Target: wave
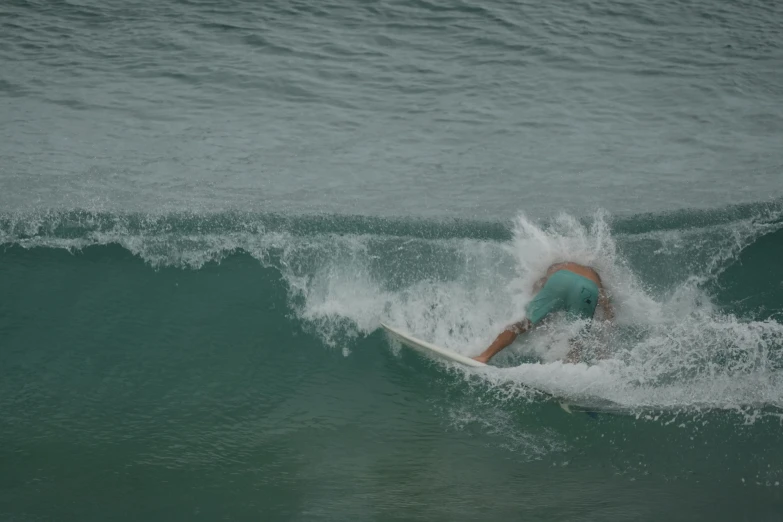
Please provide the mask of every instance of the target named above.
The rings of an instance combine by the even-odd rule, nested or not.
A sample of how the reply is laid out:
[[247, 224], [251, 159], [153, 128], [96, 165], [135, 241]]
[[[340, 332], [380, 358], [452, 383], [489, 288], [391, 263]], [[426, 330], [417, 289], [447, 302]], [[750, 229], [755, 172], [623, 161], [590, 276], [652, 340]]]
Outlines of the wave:
[[496, 359], [500, 367], [486, 372], [482, 378], [493, 386], [512, 386], [515, 394], [530, 395], [530, 385], [561, 396], [608, 399], [632, 409], [783, 408], [783, 296], [778, 267], [783, 241], [783, 201], [709, 211], [618, 217], [602, 212], [580, 219], [564, 214], [543, 223], [520, 215], [508, 223], [455, 220], [394, 220], [353, 216], [291, 216], [234, 212], [211, 214], [170, 213], [161, 215], [61, 210], [0, 214], [0, 243], [5, 244], [4, 264], [21, 263], [19, 251], [42, 258], [59, 249], [82, 254], [98, 249], [111, 256], [117, 245], [157, 269], [201, 270], [236, 256], [252, 256], [261, 267], [275, 271], [288, 290], [281, 305], [290, 308], [300, 327], [347, 354], [363, 347], [382, 319], [429, 340], [470, 356], [486, 346], [505, 325], [517, 319], [530, 297], [531, 282], [551, 263], [568, 259], [597, 267], [612, 295], [617, 309], [617, 327], [609, 334], [596, 330], [585, 341], [587, 354], [608, 342], [613, 358], [591, 366], [558, 363], [579, 324], [556, 323], [522, 339]]

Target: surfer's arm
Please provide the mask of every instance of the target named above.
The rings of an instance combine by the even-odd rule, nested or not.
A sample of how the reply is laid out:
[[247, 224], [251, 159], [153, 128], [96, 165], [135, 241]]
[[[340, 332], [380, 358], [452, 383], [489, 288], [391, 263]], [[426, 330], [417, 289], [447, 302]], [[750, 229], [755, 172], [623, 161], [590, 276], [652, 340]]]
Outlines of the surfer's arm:
[[599, 295], [598, 304], [602, 309], [605, 320], [612, 321], [614, 320], [614, 310], [604, 287], [599, 288]]
[[498, 335], [494, 342], [483, 352], [472, 359], [485, 363], [488, 363], [491, 358], [495, 355], [514, 342], [517, 336], [529, 330], [530, 326], [530, 323], [527, 318], [508, 327]]
[[[608, 345], [610, 332], [614, 319], [614, 310], [604, 286], [599, 289], [599, 295], [598, 304], [602, 310], [605, 323], [599, 330], [602, 342], [597, 343], [595, 355], [597, 359], [605, 359], [609, 357], [609, 349]], [[577, 342], [567, 357], [566, 362], [575, 362], [581, 355], [581, 347]], [[569, 357], [576, 360], [568, 360]]]
[[569, 351], [564, 359], [564, 362], [574, 364], [580, 362], [582, 355], [583, 347], [580, 341], [576, 339], [573, 339], [570, 341], [571, 347]]

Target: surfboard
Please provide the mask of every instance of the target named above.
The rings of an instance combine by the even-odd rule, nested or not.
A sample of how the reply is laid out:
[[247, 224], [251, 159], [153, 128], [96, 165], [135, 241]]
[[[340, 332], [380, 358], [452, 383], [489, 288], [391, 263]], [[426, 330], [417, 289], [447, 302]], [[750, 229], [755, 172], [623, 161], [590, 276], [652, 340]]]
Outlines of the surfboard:
[[404, 344], [425, 354], [435, 356], [450, 361], [455, 362], [472, 367], [485, 367], [487, 365], [460, 354], [425, 341], [418, 339], [403, 331], [392, 327], [384, 323], [381, 323], [382, 328], [389, 334]]
[[[455, 352], [417, 338], [406, 332], [381, 322], [381, 327], [393, 338], [406, 345], [426, 355], [433, 356], [447, 361], [454, 362], [471, 367], [486, 367], [487, 365]], [[621, 406], [609, 400], [596, 398], [588, 404], [580, 401], [565, 401], [549, 392], [527, 385], [533, 389], [556, 400], [564, 411], [570, 414], [577, 413], [586, 413], [592, 417], [598, 413], [613, 413], [618, 414], [627, 413]]]

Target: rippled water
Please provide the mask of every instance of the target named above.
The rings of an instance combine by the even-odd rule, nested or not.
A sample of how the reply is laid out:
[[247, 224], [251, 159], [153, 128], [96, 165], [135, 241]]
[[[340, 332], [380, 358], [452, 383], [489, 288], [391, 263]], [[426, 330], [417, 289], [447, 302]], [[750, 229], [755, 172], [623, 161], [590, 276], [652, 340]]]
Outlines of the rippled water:
[[130, 209], [253, 206], [261, 210], [324, 211], [358, 214], [509, 217], [521, 208], [539, 215], [563, 208], [581, 215], [600, 205], [620, 214], [753, 201], [783, 194], [783, 104], [783, 47], [780, 5], [775, 2], [658, 2], [648, 6], [622, 2], [339, 2], [180, 2], [160, 3], [11, 1], [2, 6], [0, 59], [3, 69], [0, 127], [4, 206], [106, 206]]
[[[379, 1], [7, 1], [0, 4], [0, 520], [680, 520], [773, 521], [783, 513], [783, 284], [779, 267], [783, 249], [783, 3], [766, 1], [552, 2]], [[432, 362], [390, 341], [377, 328], [382, 320], [467, 355], [476, 353], [525, 308], [531, 282], [549, 263], [568, 258], [598, 267], [618, 310], [610, 360], [593, 366], [560, 364], [573, 325], [557, 323], [519, 341], [482, 373]], [[615, 403], [621, 414], [568, 414], [558, 405], [561, 398], [588, 404]]]

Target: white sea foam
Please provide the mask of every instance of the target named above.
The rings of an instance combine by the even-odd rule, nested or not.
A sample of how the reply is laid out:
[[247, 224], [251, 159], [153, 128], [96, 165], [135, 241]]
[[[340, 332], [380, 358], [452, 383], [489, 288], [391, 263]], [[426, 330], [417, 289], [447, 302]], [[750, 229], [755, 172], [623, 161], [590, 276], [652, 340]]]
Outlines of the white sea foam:
[[[778, 227], [746, 221], [733, 223], [712, 243], [701, 247], [712, 249], [702, 265], [685, 270], [667, 287], [656, 289], [631, 267], [616, 244], [633, 238], [613, 238], [607, 216], [598, 212], [587, 225], [565, 214], [544, 228], [523, 216], [516, 218], [512, 242], [445, 240], [441, 251], [463, 266], [448, 279], [424, 278], [398, 288], [386, 288], [383, 275], [373, 274], [364, 253], [334, 262], [327, 259], [305, 284], [292, 284], [299, 301], [299, 316], [313, 323], [328, 343], [346, 343], [338, 331], [348, 329], [354, 335], [371, 333], [383, 319], [423, 338], [469, 356], [479, 353], [507, 324], [520, 318], [529, 299], [532, 283], [553, 262], [571, 260], [596, 267], [611, 295], [617, 312], [616, 326], [608, 339], [613, 357], [596, 365], [559, 363], [569, 348], [569, 340], [577, 334], [582, 324], [555, 323], [521, 339], [497, 360], [508, 368], [485, 370], [482, 377], [490, 384], [517, 383], [519, 394], [529, 393], [528, 385], [556, 395], [584, 400], [595, 399], [610, 400], [628, 408], [736, 408], [749, 405], [783, 407], [783, 362], [779, 354], [783, 347], [783, 325], [775, 321], [747, 321], [718, 311], [703, 288], [705, 282], [715, 277], [726, 263], [760, 235]], [[671, 245], [671, 237], [649, 256], [664, 256]], [[589, 349], [607, 341], [600, 334], [586, 340]], [[542, 362], [518, 364], [523, 357], [535, 356]], [[439, 262], [436, 256], [426, 262]]]
[[[766, 219], [751, 218], [702, 227], [613, 236], [610, 217], [599, 211], [586, 223], [564, 214], [543, 226], [521, 215], [514, 221], [511, 241], [459, 238], [430, 239], [418, 237], [351, 233], [268, 231], [262, 220], [233, 223], [231, 230], [175, 230], [165, 217], [150, 216], [132, 225], [120, 215], [107, 225], [105, 216], [79, 215], [77, 224], [89, 232], [66, 238], [51, 232], [64, 225], [48, 214], [6, 222], [0, 241], [30, 247], [83, 248], [92, 245], [119, 244], [155, 267], [172, 266], [196, 269], [240, 250], [249, 253], [265, 265], [279, 270], [290, 289], [290, 306], [311, 332], [348, 355], [383, 320], [466, 355], [479, 354], [506, 325], [521, 318], [531, 295], [532, 282], [553, 262], [571, 260], [596, 267], [608, 289], [617, 312], [616, 326], [608, 339], [613, 358], [598, 365], [569, 365], [558, 362], [569, 349], [569, 341], [583, 325], [558, 322], [524, 337], [495, 360], [506, 369], [489, 369], [482, 375], [487, 385], [513, 384], [521, 395], [527, 393], [525, 386], [534, 386], [558, 395], [607, 399], [632, 408], [740, 407], [749, 405], [783, 407], [783, 325], [774, 320], [755, 321], [721, 312], [704, 289], [755, 240], [782, 227], [779, 216]], [[588, 352], [604, 342], [600, 334], [584, 341]]]

